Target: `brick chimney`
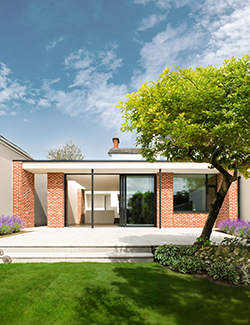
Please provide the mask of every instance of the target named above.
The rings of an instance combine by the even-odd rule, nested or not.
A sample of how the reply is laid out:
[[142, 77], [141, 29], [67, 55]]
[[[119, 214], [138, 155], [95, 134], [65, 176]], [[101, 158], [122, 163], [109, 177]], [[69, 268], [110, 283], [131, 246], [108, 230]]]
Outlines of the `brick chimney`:
[[113, 148], [118, 148], [119, 144], [119, 139], [116, 133], [113, 139], [112, 138], [113, 142]]

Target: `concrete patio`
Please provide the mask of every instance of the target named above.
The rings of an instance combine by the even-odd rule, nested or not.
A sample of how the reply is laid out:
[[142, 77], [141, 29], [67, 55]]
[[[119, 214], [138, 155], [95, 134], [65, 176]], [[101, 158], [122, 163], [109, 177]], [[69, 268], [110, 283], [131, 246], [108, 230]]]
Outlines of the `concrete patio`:
[[[0, 238], [0, 248], [4, 250], [5, 255], [10, 255], [14, 262], [49, 262], [70, 261], [74, 262], [87, 261], [110, 262], [149, 262], [153, 260], [153, 256], [152, 252], [155, 247], [164, 244], [181, 244], [185, 245], [192, 244], [200, 234], [202, 229], [198, 228], [164, 228], [160, 229], [156, 228], [138, 227], [100, 227], [96, 226], [95, 228], [77, 227], [56, 228], [38, 227], [25, 229], [23, 233], [18, 234], [7, 237]], [[211, 240], [219, 243], [225, 237], [232, 237], [216, 231], [212, 232]]]

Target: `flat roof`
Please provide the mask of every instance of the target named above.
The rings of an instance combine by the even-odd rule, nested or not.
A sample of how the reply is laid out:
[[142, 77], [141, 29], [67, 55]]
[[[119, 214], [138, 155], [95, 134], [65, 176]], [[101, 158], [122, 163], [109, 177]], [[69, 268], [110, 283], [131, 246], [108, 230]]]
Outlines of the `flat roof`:
[[161, 169], [162, 172], [170, 172], [182, 174], [186, 173], [191, 174], [216, 174], [219, 172], [215, 169], [211, 169], [209, 164], [205, 163], [183, 162], [177, 162], [157, 161], [152, 163], [150, 162], [139, 160], [93, 160], [71, 161], [39, 160], [35, 160], [31, 161], [23, 161], [23, 168], [35, 174], [45, 174], [51, 172], [61, 172], [65, 174], [90, 174], [93, 169], [95, 174], [130, 174], [155, 174]]

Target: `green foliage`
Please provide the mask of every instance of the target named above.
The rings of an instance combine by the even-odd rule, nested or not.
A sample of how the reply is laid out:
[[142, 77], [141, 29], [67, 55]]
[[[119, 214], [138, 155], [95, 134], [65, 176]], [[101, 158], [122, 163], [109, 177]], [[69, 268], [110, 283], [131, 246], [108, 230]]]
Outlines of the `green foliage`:
[[83, 154], [82, 156], [81, 148], [74, 144], [71, 139], [65, 142], [65, 144], [61, 145], [58, 146], [52, 149], [49, 149], [47, 155], [46, 154], [47, 159], [52, 160], [83, 160], [84, 158]]
[[6, 223], [7, 224], [2, 224], [0, 230], [0, 235], [6, 235], [11, 233], [12, 231], [11, 225]]
[[127, 211], [127, 216], [129, 219], [129, 223], [132, 224], [132, 223], [137, 224], [151, 224], [154, 219], [154, 215], [155, 211], [154, 207], [155, 205], [155, 197], [154, 192], [146, 191], [148, 192], [143, 193], [139, 191], [138, 190], [130, 199], [129, 197], [128, 205], [129, 209]]
[[208, 239], [202, 246], [194, 245], [190, 246], [188, 245], [171, 245], [173, 244], [159, 246], [155, 253], [155, 258], [159, 260], [160, 264], [169, 266], [172, 270], [184, 273], [196, 274], [205, 271], [215, 280], [221, 280], [235, 284], [239, 283], [246, 284], [250, 284], [250, 254], [249, 243], [245, 240], [237, 238], [226, 238], [217, 246]]
[[250, 285], [250, 270], [249, 265], [245, 264], [238, 266], [238, 272], [240, 279], [240, 280], [242, 284]]
[[157, 82], [144, 83], [138, 91], [127, 95], [128, 102], [119, 102], [118, 106], [121, 110], [125, 121], [122, 126], [121, 131], [136, 131], [137, 135], [136, 144], [142, 148], [142, 154], [148, 161], [154, 161], [157, 154], [164, 156], [170, 161], [184, 161], [207, 162], [216, 168], [227, 170], [240, 171], [245, 177], [250, 176], [247, 171], [250, 167], [250, 127], [249, 123], [250, 119], [250, 59], [249, 55], [243, 55], [241, 59], [232, 58], [225, 61], [222, 67], [216, 68], [210, 65], [204, 68], [199, 66], [193, 70], [176, 68], [176, 72], [166, 68]]
[[235, 267], [231, 264], [225, 261], [216, 261], [210, 265], [207, 270], [209, 275], [213, 277], [214, 280], [224, 280], [228, 282], [230, 282], [234, 284], [238, 284], [238, 281], [240, 278]]
[[170, 263], [174, 260], [179, 260], [181, 257], [180, 249], [178, 246], [170, 244], [168, 245], [164, 244], [164, 245], [158, 247], [155, 252], [154, 257], [159, 260], [160, 264], [166, 265], [170, 265]]
[[195, 239], [199, 242], [200, 242], [201, 246], [204, 247], [208, 246], [211, 247], [213, 245], [215, 245], [215, 242], [213, 242], [209, 239], [206, 237], [207, 238], [199, 237]]
[[172, 260], [169, 264], [170, 268], [175, 271], [186, 274], [186, 273], [193, 274], [197, 274], [202, 273], [202, 271], [205, 267], [205, 262], [201, 259], [194, 256], [184, 256], [180, 259]]
[[221, 245], [230, 247], [231, 250], [234, 250], [235, 247], [237, 247], [241, 249], [241, 250], [244, 249], [250, 250], [250, 240], [246, 240], [242, 238], [233, 237], [229, 238], [230, 237], [226, 237], [222, 240]]

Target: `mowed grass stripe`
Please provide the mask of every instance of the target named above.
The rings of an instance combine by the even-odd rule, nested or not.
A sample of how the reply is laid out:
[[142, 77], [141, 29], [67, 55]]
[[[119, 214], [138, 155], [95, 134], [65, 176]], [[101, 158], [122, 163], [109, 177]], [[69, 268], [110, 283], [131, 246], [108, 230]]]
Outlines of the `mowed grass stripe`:
[[244, 286], [224, 286], [212, 283], [210, 281], [172, 272], [162, 266], [155, 263], [62, 263], [49, 264], [44, 263], [20, 264], [0, 265], [1, 282], [0, 289], [0, 325], [9, 324], [130, 324], [170, 324], [178, 325], [215, 324], [250, 324], [250, 313], [248, 307], [250, 303], [250, 287]]

